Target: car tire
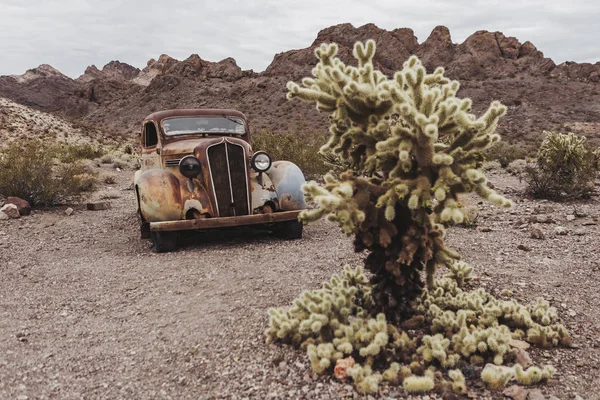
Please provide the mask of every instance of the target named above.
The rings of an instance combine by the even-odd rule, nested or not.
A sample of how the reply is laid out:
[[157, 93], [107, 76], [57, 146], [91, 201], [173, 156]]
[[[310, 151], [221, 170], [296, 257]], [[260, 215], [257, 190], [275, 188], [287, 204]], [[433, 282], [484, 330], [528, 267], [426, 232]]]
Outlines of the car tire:
[[281, 223], [275, 233], [279, 237], [288, 240], [301, 239], [303, 232], [303, 223], [299, 221], [286, 221], [288, 222]]
[[143, 220], [140, 215], [139, 219], [140, 235], [141, 239], [151, 239], [150, 223]]
[[173, 251], [177, 248], [177, 233], [168, 231], [151, 231], [152, 251], [156, 253], [161, 253]]

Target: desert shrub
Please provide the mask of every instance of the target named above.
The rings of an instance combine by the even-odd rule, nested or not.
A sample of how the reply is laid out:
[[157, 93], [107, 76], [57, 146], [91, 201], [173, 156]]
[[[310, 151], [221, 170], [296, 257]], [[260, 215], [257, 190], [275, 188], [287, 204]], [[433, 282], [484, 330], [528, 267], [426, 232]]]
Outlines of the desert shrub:
[[100, 159], [101, 163], [106, 164], [110, 164], [114, 162], [114, 158], [112, 155], [106, 154], [108, 155], [105, 155]]
[[513, 175], [519, 176], [523, 176], [525, 173], [528, 167], [530, 167], [530, 162], [529, 162], [525, 159], [518, 159], [513, 161], [506, 167], [506, 171]]
[[498, 161], [502, 168], [506, 168], [514, 161], [520, 159], [524, 159], [528, 156], [536, 153], [532, 150], [531, 146], [508, 144], [501, 141], [496, 143], [484, 152], [487, 161]]
[[55, 157], [64, 163], [72, 163], [79, 160], [88, 159], [94, 159], [100, 157], [104, 154], [104, 150], [102, 147], [93, 145], [88, 143], [82, 144], [61, 143], [53, 146], [52, 151], [54, 151]]
[[568, 197], [572, 198], [587, 197], [594, 189], [594, 183], [596, 175], [596, 169], [594, 163], [594, 154], [586, 145], [586, 138], [572, 133], [566, 134], [551, 132], [545, 132], [545, 138], [538, 152], [536, 165], [528, 166], [525, 171], [525, 179], [528, 184], [528, 191], [536, 198], [557, 198]]
[[252, 135], [252, 147], [254, 151], [264, 150], [271, 156], [274, 161], [281, 160], [290, 161], [298, 165], [308, 179], [316, 179], [326, 173], [329, 169], [322, 156], [318, 153], [320, 147], [326, 139], [327, 134], [323, 132], [307, 130], [299, 133], [286, 133], [278, 134], [264, 130], [259, 133]]
[[127, 167], [127, 163], [120, 160], [115, 160], [113, 163], [113, 168], [118, 168], [122, 170], [126, 168]]
[[[501, 138], [493, 132], [507, 108], [494, 101], [480, 118], [471, 113], [471, 100], [458, 98], [459, 83], [445, 77], [443, 67], [428, 75], [417, 57], [411, 56], [391, 80], [374, 68], [375, 41], [370, 40], [353, 46], [359, 68], [346, 65], [337, 57], [338, 46], [334, 44], [323, 44], [315, 50], [320, 61], [313, 70], [313, 77], [302, 79], [302, 85], [288, 82], [288, 97], [316, 104], [318, 110], [329, 113], [331, 139], [320, 151], [334, 154], [352, 166], [344, 173], [326, 174], [324, 186], [311, 181], [303, 187], [306, 199], [317, 204], [317, 208], [303, 211], [299, 217], [306, 223], [325, 216], [339, 225], [343, 232], [353, 237], [356, 252], [369, 251], [363, 263], [370, 277], [360, 268], [346, 268], [341, 276], [335, 276], [320, 289], [303, 292], [290, 307], [269, 309], [270, 323], [266, 333], [267, 342], [282, 341], [300, 346], [306, 350], [312, 369], [318, 374], [333, 373], [337, 378], [350, 377], [361, 393], [376, 392], [383, 381], [402, 386], [409, 394], [434, 390], [447, 399], [467, 392], [464, 370], [478, 377], [490, 388], [497, 389], [514, 379], [520, 384], [529, 385], [548, 380], [555, 373], [552, 367], [522, 369], [516, 362], [509, 342], [517, 338], [541, 346], [569, 345], [568, 331], [558, 321], [557, 311], [541, 298], [527, 307], [514, 300], [500, 300], [481, 288], [469, 290], [472, 267], [460, 259], [460, 254], [445, 244], [445, 228], [465, 221], [464, 196], [471, 192], [499, 206], [506, 207], [512, 204], [488, 186], [483, 168], [483, 152]], [[444, 266], [447, 272], [443, 279], [435, 276], [437, 266]], [[482, 370], [474, 366], [491, 363]]]
[[103, 182], [111, 185], [116, 183], [116, 178], [114, 174], [107, 174], [103, 176]]
[[52, 205], [76, 198], [84, 191], [94, 190], [93, 175], [85, 165], [79, 162], [64, 164], [54, 165], [54, 155], [52, 146], [44, 142], [36, 140], [13, 142], [0, 151], [0, 193], [4, 196], [15, 196], [25, 199], [33, 205]]
[[130, 144], [126, 144], [123, 149], [123, 153], [125, 154], [132, 155], [136, 152], [135, 151], [134, 147]]

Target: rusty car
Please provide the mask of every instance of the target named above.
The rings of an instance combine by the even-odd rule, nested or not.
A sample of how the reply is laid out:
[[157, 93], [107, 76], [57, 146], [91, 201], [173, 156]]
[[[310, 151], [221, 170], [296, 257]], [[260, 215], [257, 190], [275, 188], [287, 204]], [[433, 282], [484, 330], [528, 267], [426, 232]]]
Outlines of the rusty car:
[[249, 126], [245, 115], [237, 110], [219, 109], [176, 109], [156, 112], [146, 117], [141, 124], [141, 148], [140, 169], [134, 174], [134, 186], [142, 238], [151, 238], [153, 252], [166, 252], [176, 249], [178, 235], [183, 231], [239, 226], [259, 225], [268, 227], [281, 237], [289, 239], [301, 238], [303, 226], [297, 216], [305, 206], [301, 187], [306, 181], [299, 167], [288, 161], [274, 161], [265, 151], [253, 151]]

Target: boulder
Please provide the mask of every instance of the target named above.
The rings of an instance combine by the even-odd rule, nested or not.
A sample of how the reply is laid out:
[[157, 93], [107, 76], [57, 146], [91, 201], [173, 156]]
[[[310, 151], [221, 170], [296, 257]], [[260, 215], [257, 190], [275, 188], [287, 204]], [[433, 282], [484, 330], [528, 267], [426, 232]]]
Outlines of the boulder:
[[25, 200], [18, 197], [8, 197], [6, 203], [9, 204], [13, 204], [17, 207], [18, 211], [21, 216], [25, 216], [30, 215], [31, 211], [31, 205]]
[[0, 212], [0, 220], [7, 220], [11, 218], [5, 213], [1, 211]]
[[7, 215], [8, 217], [13, 219], [20, 218], [20, 214], [16, 205], [8, 203], [7, 203], [0, 209], [0, 213], [1, 212]]

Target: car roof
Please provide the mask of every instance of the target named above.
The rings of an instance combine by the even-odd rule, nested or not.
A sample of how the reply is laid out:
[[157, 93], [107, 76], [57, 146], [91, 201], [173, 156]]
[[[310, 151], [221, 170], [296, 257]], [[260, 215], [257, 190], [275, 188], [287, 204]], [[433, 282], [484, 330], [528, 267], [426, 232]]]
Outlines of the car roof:
[[166, 118], [175, 117], [207, 116], [215, 115], [216, 116], [220, 116], [224, 115], [232, 117], [239, 117], [246, 120], [245, 115], [239, 111], [231, 109], [209, 109], [205, 108], [203, 109], [176, 109], [164, 110], [152, 113], [145, 118], [144, 121], [150, 121], [150, 120], [159, 122]]

